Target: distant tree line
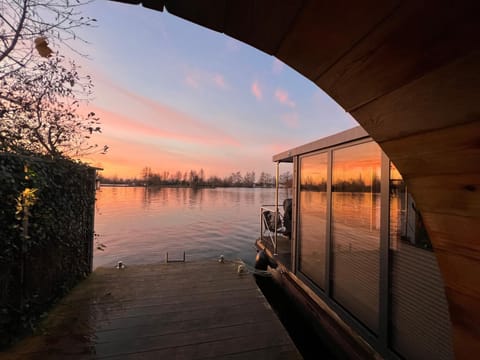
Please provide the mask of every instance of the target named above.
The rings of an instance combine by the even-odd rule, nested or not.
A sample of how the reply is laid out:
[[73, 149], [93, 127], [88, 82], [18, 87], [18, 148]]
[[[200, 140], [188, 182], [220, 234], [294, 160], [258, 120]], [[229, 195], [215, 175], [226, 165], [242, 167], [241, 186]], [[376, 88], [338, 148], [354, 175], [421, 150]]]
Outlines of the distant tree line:
[[[337, 192], [367, 192], [380, 193], [380, 188], [381, 182], [380, 178], [376, 175], [372, 178], [370, 184], [366, 183], [361, 174], [360, 173], [358, 179], [341, 179], [334, 181], [332, 185], [332, 191]], [[316, 180], [309, 176], [302, 180], [300, 187], [301, 191], [319, 191], [323, 192], [327, 191], [327, 181], [324, 177], [320, 180]]]
[[303, 191], [317, 191], [326, 192], [327, 190], [327, 182], [325, 178], [323, 178], [320, 180], [316, 180], [309, 176], [304, 179], [303, 179], [301, 184], [300, 185], [300, 190]]
[[365, 192], [380, 193], [381, 182], [380, 178], [376, 175], [371, 179], [370, 185], [365, 182], [360, 174], [358, 179], [340, 180], [336, 181], [332, 186], [332, 191], [339, 192]]
[[[119, 184], [133, 186], [170, 186], [193, 187], [275, 187], [275, 176], [264, 172], [261, 172], [257, 180], [255, 171], [247, 172], [243, 175], [240, 171], [234, 172], [229, 175], [222, 178], [215, 175], [206, 177], [204, 170], [177, 171], [172, 173], [168, 171], [159, 172], [155, 172], [148, 166], [142, 169], [140, 177], [130, 178], [122, 178], [117, 176], [109, 177], [99, 175], [100, 182], [104, 184]], [[287, 172], [280, 175], [280, 183], [286, 186], [291, 186], [292, 180], [291, 172]]]

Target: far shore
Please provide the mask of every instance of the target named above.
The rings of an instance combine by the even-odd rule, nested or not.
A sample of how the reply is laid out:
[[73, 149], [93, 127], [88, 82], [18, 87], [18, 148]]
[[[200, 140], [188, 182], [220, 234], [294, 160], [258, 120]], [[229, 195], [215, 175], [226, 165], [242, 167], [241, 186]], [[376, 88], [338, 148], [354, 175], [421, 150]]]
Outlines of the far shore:
[[200, 185], [194, 186], [178, 184], [153, 185], [135, 184], [127, 184], [121, 183], [117, 184], [111, 183], [101, 183], [100, 187], [134, 187], [157, 188], [163, 187], [176, 188], [206, 188], [229, 187], [238, 187], [247, 188], [245, 187], [254, 188], [272, 188], [275, 186], [265, 186], [261, 185], [247, 186], [226, 186], [204, 185]]

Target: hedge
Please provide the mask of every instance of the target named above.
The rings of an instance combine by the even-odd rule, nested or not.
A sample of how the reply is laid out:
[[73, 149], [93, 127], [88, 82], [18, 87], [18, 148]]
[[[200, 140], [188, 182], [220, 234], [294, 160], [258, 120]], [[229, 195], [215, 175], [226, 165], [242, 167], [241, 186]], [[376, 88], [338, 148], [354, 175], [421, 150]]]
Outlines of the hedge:
[[67, 159], [58, 159], [54, 160], [38, 157], [31, 157], [0, 153], [0, 348], [4, 347], [20, 336], [34, 329], [38, 320], [49, 308], [52, 304], [91, 272], [92, 260], [94, 206], [95, 198], [95, 169]]

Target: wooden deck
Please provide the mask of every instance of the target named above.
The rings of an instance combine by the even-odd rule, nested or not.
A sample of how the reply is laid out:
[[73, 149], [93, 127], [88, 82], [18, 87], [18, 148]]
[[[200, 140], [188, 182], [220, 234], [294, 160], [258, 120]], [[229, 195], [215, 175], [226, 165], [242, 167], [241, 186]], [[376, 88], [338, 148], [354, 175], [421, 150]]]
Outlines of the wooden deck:
[[27, 338], [9, 351], [1, 354], [0, 359], [201, 359], [213, 358], [236, 359], [301, 359], [301, 356], [284, 328], [270, 307], [250, 274], [237, 274], [237, 265], [231, 262], [220, 263], [213, 260], [208, 262], [177, 263], [127, 267], [123, 269], [99, 268], [54, 308], [41, 326], [37, 335]]
[[[284, 236], [279, 234], [277, 237], [277, 256], [274, 258], [283, 265], [286, 269], [291, 269], [291, 240]], [[269, 237], [264, 235], [262, 238], [257, 239], [256, 243], [258, 248], [263, 249], [265, 248], [269, 250], [271, 254], [274, 254], [274, 247]]]

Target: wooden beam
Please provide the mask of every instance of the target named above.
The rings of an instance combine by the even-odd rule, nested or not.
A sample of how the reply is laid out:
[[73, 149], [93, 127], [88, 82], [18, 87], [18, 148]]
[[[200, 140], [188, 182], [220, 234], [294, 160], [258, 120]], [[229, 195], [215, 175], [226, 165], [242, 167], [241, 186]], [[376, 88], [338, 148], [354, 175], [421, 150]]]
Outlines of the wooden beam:
[[[437, 212], [424, 211], [422, 214], [423, 221], [428, 225], [428, 233], [430, 237], [434, 239], [434, 247], [435, 251], [441, 251], [444, 253], [449, 253], [471, 258], [480, 261], [480, 245], [478, 242], [478, 233], [474, 230], [480, 222], [480, 216], [465, 216], [450, 214], [440, 214]], [[456, 238], [453, 243], [452, 238]]]
[[[435, 70], [408, 84], [356, 110], [352, 114], [371, 136], [379, 143], [389, 140], [395, 139], [422, 132], [426, 133], [433, 130], [470, 122], [479, 121], [480, 111], [480, 103], [478, 95], [480, 91], [480, 50], [467, 56]], [[409, 154], [407, 147], [404, 154]]]
[[[478, 300], [462, 293], [451, 288], [447, 287], [446, 290], [447, 299], [449, 300], [449, 306], [453, 329], [453, 333], [455, 348], [455, 355], [457, 359], [471, 359], [476, 357], [476, 354], [480, 354], [480, 327], [477, 325], [480, 324], [480, 311], [478, 311]], [[471, 269], [464, 269], [466, 272], [471, 271]]]
[[315, 82], [338, 102], [344, 106], [347, 111], [351, 111], [388, 93], [420, 77], [436, 68], [444, 65], [476, 49], [480, 49], [480, 24], [478, 17], [480, 3], [472, 1], [450, 2], [432, 0], [428, 1], [404, 1], [387, 20], [378, 25], [369, 36], [355, 46]]
[[225, 33], [269, 54], [274, 54], [277, 50], [303, 4], [303, 0], [276, 1], [278, 0], [249, 0], [245, 1], [230, 1], [227, 3], [225, 27]]
[[204, 0], [200, 1], [182, 0], [177, 0], [171, 1], [165, 0], [165, 7], [169, 13], [203, 26], [219, 32], [224, 32], [225, 24], [226, 0]]
[[422, 177], [415, 177], [407, 180], [408, 189], [415, 195], [415, 201], [420, 205], [422, 210], [432, 212], [444, 214], [464, 216], [470, 216], [474, 214], [480, 214], [480, 168], [478, 173], [437, 175]]
[[420, 133], [379, 143], [383, 150], [393, 159], [397, 168], [402, 169], [402, 175], [408, 179], [414, 177], [447, 174], [461, 174], [479, 172], [479, 167], [478, 162], [480, 158], [480, 140], [478, 134], [480, 134], [480, 120], [456, 126], [445, 128], [427, 133]]
[[333, 2], [315, 1], [307, 1], [280, 47], [276, 55], [280, 59], [313, 81], [326, 71], [342, 57], [393, 12], [399, 1], [393, 0], [380, 1], [374, 0], [366, 1], [337, 1]]

